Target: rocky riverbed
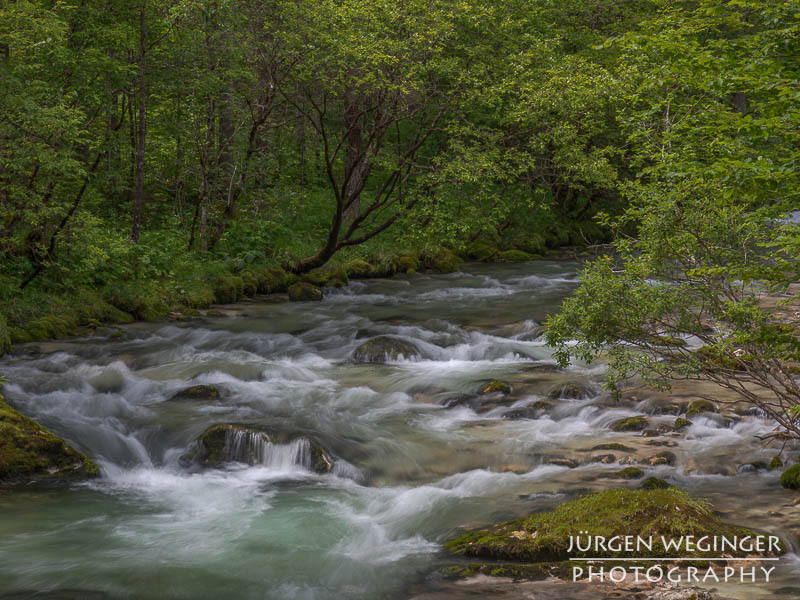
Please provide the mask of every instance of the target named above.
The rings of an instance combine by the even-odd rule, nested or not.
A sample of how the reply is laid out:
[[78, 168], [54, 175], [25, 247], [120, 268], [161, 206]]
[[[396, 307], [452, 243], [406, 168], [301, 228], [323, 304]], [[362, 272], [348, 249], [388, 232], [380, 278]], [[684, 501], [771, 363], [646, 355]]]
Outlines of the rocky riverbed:
[[474, 571], [454, 579], [452, 567], [464, 560], [446, 550], [446, 543], [467, 531], [554, 508], [593, 492], [616, 487], [639, 490], [645, 481], [659, 481], [708, 501], [723, 521], [779, 535], [787, 543], [770, 584], [700, 586], [702, 594], [734, 598], [800, 597], [797, 543], [800, 492], [782, 488], [779, 479], [785, 465], [797, 462], [798, 449], [760, 441], [773, 427], [756, 412], [711, 386], [682, 384], [669, 393], [634, 388], [617, 401], [602, 390], [602, 364], [558, 369], [540, 337], [542, 321], [576, 285], [576, 263], [539, 261], [514, 265], [467, 265], [462, 272], [445, 275], [420, 274], [354, 282], [344, 288], [326, 290], [322, 301], [275, 302], [275, 298], [219, 307], [197, 317], [168, 324], [138, 323], [79, 339], [18, 347], [0, 362], [9, 404], [49, 428], [99, 465], [101, 477], [62, 485], [18, 485], [0, 490], [1, 589], [8, 594], [73, 590], [114, 598], [213, 597], [232, 594], [247, 598], [547, 598], [675, 598], [667, 587], [493, 577]]

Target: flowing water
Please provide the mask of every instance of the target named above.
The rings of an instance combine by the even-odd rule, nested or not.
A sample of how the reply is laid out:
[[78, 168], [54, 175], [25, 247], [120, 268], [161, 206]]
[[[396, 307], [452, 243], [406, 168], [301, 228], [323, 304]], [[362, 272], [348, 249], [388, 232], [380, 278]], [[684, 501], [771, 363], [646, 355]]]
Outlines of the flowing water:
[[[754, 436], [770, 431], [769, 423], [745, 411], [695, 417], [686, 432], [649, 438], [611, 432], [609, 424], [626, 416], [648, 414], [653, 427], [675, 420], [675, 405], [698, 391], [679, 388], [670, 396], [638, 392], [617, 403], [601, 391], [602, 367], [575, 365], [561, 371], [538, 336], [540, 323], [576, 285], [576, 263], [542, 261], [513, 266], [469, 266], [461, 273], [354, 282], [315, 303], [280, 303], [264, 300], [235, 306], [238, 316], [206, 317], [170, 324], [134, 324], [115, 334], [26, 347], [0, 362], [9, 402], [91, 456], [103, 468], [100, 480], [63, 486], [26, 486], [0, 490], [0, 594], [85, 590], [85, 597], [138, 598], [365, 598], [454, 597], [460, 595], [429, 576], [448, 560], [440, 545], [459, 530], [552, 507], [590, 489], [635, 484], [607, 478], [624, 463], [644, 459], [668, 446], [677, 464], [643, 468], [711, 501], [726, 519], [765, 529], [795, 541], [800, 510], [777, 482], [778, 474], [741, 465], [773, 456]], [[209, 425], [234, 422], [276, 431], [297, 431], [321, 444], [334, 460], [333, 469], [323, 476], [310, 470], [310, 445], [304, 437], [280, 445], [259, 434], [239, 433], [226, 440], [229, 463], [220, 469], [198, 469], [179, 459]], [[416, 344], [422, 357], [380, 365], [354, 364], [347, 359], [361, 342], [384, 333]], [[800, 572], [795, 554], [785, 556], [773, 587], [747, 586], [723, 590], [738, 598], [769, 597], [771, 591], [790, 588]], [[593, 461], [588, 449], [601, 442], [623, 442], [637, 451], [630, 457], [617, 453], [611, 464]], [[475, 393], [493, 378], [511, 383], [511, 397], [482, 403]], [[219, 399], [170, 399], [180, 390], [200, 383], [218, 387]], [[576, 383], [582, 386], [579, 398], [558, 398], [559, 392]]]

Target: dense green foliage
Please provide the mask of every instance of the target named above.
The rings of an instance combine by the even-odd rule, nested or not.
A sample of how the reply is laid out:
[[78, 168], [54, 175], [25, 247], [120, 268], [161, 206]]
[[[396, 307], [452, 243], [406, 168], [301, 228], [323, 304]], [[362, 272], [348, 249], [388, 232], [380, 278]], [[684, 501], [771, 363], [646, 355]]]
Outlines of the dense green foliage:
[[781, 292], [798, 279], [797, 262], [800, 226], [782, 217], [797, 208], [800, 195], [800, 85], [800, 11], [795, 3], [742, 1], [724, 3], [705, 1], [672, 7], [640, 25], [642, 29], [608, 41], [629, 65], [622, 77], [627, 83], [619, 119], [629, 141], [638, 174], [622, 186], [627, 205], [621, 217], [608, 219], [619, 233], [616, 255], [601, 258], [585, 271], [581, 288], [549, 323], [548, 337], [563, 362], [575, 356], [588, 361], [607, 350], [610, 356], [609, 380], [612, 386], [634, 375], [665, 387], [671, 379], [709, 379], [729, 388], [775, 418], [784, 430], [800, 436], [800, 424], [795, 408], [800, 401], [795, 364], [800, 358], [796, 316], [781, 305], [797, 303], [790, 295], [777, 303], [764, 294]]
[[[617, 185], [626, 175], [623, 141], [613, 110], [620, 94], [618, 50], [599, 47], [604, 39], [633, 29], [658, 1], [628, 0], [610, 9], [602, 2], [421, 2], [335, 2], [220, 0], [55, 3], [19, 0], [0, 6], [0, 285], [3, 306], [32, 303], [20, 288], [52, 298], [84, 287], [121, 309], [118, 287], [157, 290], [159, 296], [189, 293], [210, 278], [241, 277], [243, 269], [276, 267], [302, 274], [335, 259], [370, 258], [373, 264], [444, 245], [470, 256], [508, 261], [534, 258], [548, 246], [601, 241], [608, 234], [591, 219], [601, 209], [616, 213], [621, 201]], [[205, 289], [189, 306], [213, 299]], [[21, 325], [11, 310], [10, 326]]]

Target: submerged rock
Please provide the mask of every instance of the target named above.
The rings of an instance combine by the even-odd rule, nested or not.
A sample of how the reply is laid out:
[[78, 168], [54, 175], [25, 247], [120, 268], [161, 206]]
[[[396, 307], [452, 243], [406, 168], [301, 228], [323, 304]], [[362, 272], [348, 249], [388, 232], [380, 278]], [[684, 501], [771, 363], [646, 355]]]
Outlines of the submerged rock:
[[318, 287], [312, 284], [304, 282], [297, 282], [288, 287], [287, 291], [290, 301], [321, 301], [323, 298], [322, 290]]
[[580, 382], [567, 382], [550, 390], [547, 396], [551, 399], [582, 399], [590, 397], [593, 393], [593, 390], [585, 384]]
[[359, 363], [383, 363], [397, 360], [401, 357], [405, 359], [415, 359], [420, 357], [420, 352], [413, 344], [399, 339], [387, 336], [378, 336], [363, 343], [355, 349], [352, 355], [352, 361]]
[[[646, 490], [611, 489], [588, 495], [564, 504], [550, 512], [532, 514], [526, 518], [518, 519], [462, 535], [446, 544], [446, 549], [454, 554], [494, 561], [512, 561], [518, 563], [566, 562], [571, 558], [592, 556], [593, 548], [586, 553], [576, 549], [569, 553], [571, 537], [576, 535], [611, 538], [616, 535], [652, 538], [654, 542], [650, 550], [643, 546], [630, 553], [621, 547], [618, 552], [608, 549], [607, 557], [643, 558], [671, 556], [670, 550], [664, 547], [661, 535], [670, 540], [677, 530], [683, 535], [733, 538], [759, 534], [752, 530], [722, 522], [706, 503], [694, 499], [684, 492], [675, 488]], [[702, 557], [702, 551], [683, 552], [686, 557]]]
[[253, 465], [261, 464], [281, 468], [289, 468], [299, 466], [320, 473], [329, 472], [333, 467], [333, 461], [319, 444], [305, 436], [282, 433], [271, 434], [261, 429], [244, 425], [232, 424], [219, 424], [210, 427], [203, 432], [181, 458], [181, 462], [185, 465], [198, 464], [203, 467], [218, 468], [229, 462], [238, 462]]
[[479, 392], [481, 394], [497, 394], [506, 395], [511, 394], [512, 390], [511, 385], [503, 381], [497, 380], [492, 380], [482, 386]]
[[199, 384], [180, 390], [171, 396], [168, 400], [217, 400], [221, 398], [221, 391], [217, 386], [210, 384]]
[[68, 480], [99, 476], [99, 469], [95, 463], [61, 439], [35, 421], [21, 414], [0, 399], [0, 484], [4, 484], [42, 480]]

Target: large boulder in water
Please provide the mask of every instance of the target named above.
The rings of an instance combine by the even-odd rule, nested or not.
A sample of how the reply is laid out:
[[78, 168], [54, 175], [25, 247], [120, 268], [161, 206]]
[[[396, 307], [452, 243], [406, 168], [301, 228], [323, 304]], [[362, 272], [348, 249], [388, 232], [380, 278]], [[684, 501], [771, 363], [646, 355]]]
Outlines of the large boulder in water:
[[99, 469], [95, 463], [38, 423], [16, 411], [0, 399], [0, 484], [5, 484], [45, 480], [69, 480], [99, 476]]
[[366, 341], [356, 348], [352, 355], [352, 361], [359, 363], [383, 363], [397, 360], [401, 357], [407, 359], [415, 359], [420, 357], [420, 352], [413, 344], [399, 339], [387, 336], [379, 336]]
[[272, 433], [256, 427], [237, 424], [219, 424], [210, 427], [203, 432], [181, 458], [183, 465], [198, 464], [203, 467], [218, 468], [229, 462], [271, 466], [278, 468], [289, 468], [299, 466], [320, 473], [329, 472], [333, 466], [333, 461], [324, 449], [316, 442], [305, 436], [286, 433]]
[[170, 397], [169, 400], [219, 400], [221, 397], [220, 389], [216, 386], [211, 384], [200, 384], [181, 389]]

